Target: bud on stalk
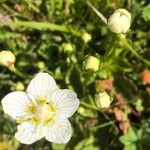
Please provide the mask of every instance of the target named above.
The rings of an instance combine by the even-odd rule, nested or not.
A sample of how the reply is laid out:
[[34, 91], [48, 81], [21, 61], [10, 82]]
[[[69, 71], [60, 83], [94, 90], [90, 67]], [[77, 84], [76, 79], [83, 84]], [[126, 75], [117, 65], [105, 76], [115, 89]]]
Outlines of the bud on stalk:
[[4, 50], [0, 52], [0, 64], [7, 66], [9, 68], [13, 67], [14, 65], [15, 59], [15, 55], [10, 51], [8, 51]]
[[115, 10], [113, 14], [109, 17], [107, 24], [109, 29], [113, 32], [118, 34], [119, 33], [126, 33], [130, 27], [131, 23], [131, 12], [130, 14], [127, 10], [123, 9], [119, 9]]
[[95, 72], [99, 70], [99, 67], [100, 63], [99, 59], [93, 56], [87, 56], [83, 64], [84, 69], [87, 70], [95, 71]]
[[103, 91], [105, 92], [102, 92], [98, 93], [95, 97], [95, 102], [98, 108], [102, 109], [107, 108], [109, 107], [112, 101], [112, 98], [106, 93], [108, 92]]

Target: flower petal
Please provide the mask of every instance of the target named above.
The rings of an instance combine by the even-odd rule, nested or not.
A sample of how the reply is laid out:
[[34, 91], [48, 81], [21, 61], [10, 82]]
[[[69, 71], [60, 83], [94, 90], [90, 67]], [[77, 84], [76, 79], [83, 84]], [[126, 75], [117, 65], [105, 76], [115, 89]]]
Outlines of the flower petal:
[[28, 116], [26, 109], [27, 106], [31, 104], [32, 104], [32, 102], [26, 94], [25, 92], [17, 91], [16, 92], [12, 92], [5, 96], [2, 100], [2, 105], [5, 113], [9, 115], [15, 119], [26, 116], [27, 114]]
[[46, 139], [47, 140], [51, 142], [58, 143], [66, 143], [70, 140], [72, 132], [71, 127], [71, 125], [68, 119], [57, 119], [57, 120], [48, 126], [44, 126], [43, 131], [44, 134]]
[[46, 73], [38, 73], [31, 81], [28, 86], [27, 91], [30, 96], [31, 94], [31, 98], [33, 96], [35, 98], [37, 97], [44, 98], [51, 94], [54, 90], [58, 89], [58, 86], [57, 86], [55, 81], [53, 77]]
[[39, 140], [44, 137], [42, 133], [42, 127], [40, 126], [38, 126], [34, 124], [31, 122], [25, 122], [17, 126], [18, 130], [17, 133], [15, 135], [16, 139], [22, 143], [25, 144], [31, 144], [37, 141], [38, 140]]
[[56, 104], [57, 112], [58, 112], [57, 115], [61, 117], [68, 118], [73, 115], [76, 110], [78, 109], [79, 105], [79, 100], [77, 98], [76, 92], [75, 94], [73, 91], [66, 89], [64, 90], [55, 90], [52, 94], [49, 99]]

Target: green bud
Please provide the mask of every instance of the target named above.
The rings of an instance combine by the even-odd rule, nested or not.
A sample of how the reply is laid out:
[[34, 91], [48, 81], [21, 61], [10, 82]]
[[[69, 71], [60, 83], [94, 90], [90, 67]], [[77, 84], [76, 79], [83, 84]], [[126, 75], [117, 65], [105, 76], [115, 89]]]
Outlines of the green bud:
[[90, 34], [86, 32], [85, 31], [82, 35], [82, 38], [85, 43], [89, 43], [87, 42], [91, 41], [92, 38]]
[[46, 67], [44, 62], [40, 61], [37, 63], [38, 68], [42, 70], [42, 69], [46, 69], [44, 68]]
[[24, 84], [21, 82], [17, 82], [15, 86], [15, 89], [18, 91], [23, 91], [25, 88]]
[[99, 67], [100, 63], [99, 59], [93, 56], [87, 56], [84, 62], [83, 61], [83, 66], [85, 70], [90, 70], [95, 71], [95, 72], [99, 70]]
[[64, 52], [68, 53], [72, 53], [74, 50], [74, 45], [70, 43], [63, 43], [62, 46]]
[[81, 105], [78, 110], [78, 113], [82, 115], [85, 114], [85, 110]]
[[126, 33], [130, 27], [131, 23], [131, 12], [130, 14], [127, 10], [123, 9], [119, 9], [115, 10], [113, 14], [109, 17], [108, 22], [108, 28], [113, 32], [118, 34], [119, 33]]
[[102, 109], [107, 108], [109, 107], [112, 101], [112, 98], [106, 93], [108, 92], [102, 92], [98, 93], [95, 97], [95, 102], [98, 108]]

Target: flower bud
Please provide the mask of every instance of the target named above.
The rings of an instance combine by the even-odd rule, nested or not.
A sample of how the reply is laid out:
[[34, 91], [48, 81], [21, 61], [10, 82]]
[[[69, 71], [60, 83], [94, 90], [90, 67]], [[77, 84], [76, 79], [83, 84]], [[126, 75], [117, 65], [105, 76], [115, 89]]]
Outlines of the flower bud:
[[108, 22], [108, 27], [112, 32], [117, 33], [126, 33], [130, 27], [131, 23], [131, 12], [130, 14], [127, 10], [123, 9], [119, 9], [115, 10], [115, 12], [109, 17]]
[[86, 113], [84, 107], [80, 106], [78, 110], [78, 113], [82, 115]]
[[99, 59], [93, 56], [87, 56], [87, 57], [84, 62], [83, 65], [85, 70], [87, 70], [98, 71], [99, 69], [100, 62]]
[[70, 43], [63, 43], [62, 47], [64, 51], [64, 52], [68, 53], [72, 53], [74, 50], [74, 46]]
[[107, 93], [108, 92], [102, 92], [98, 93], [95, 97], [95, 101], [97, 106], [98, 107], [102, 109], [107, 108], [110, 106], [112, 99]]
[[10, 51], [4, 51], [6, 50], [0, 52], [0, 64], [4, 65], [10, 68], [14, 65], [15, 59], [15, 58], [14, 54]]
[[85, 43], [89, 43], [87, 42], [91, 41], [91, 35], [89, 33], [85, 32], [82, 34], [82, 38]]
[[23, 91], [25, 88], [23, 83], [18, 81], [15, 86], [17, 87], [15, 87], [17, 91]]
[[43, 69], [47, 68], [46, 67], [45, 63], [42, 61], [40, 61], [37, 63], [37, 67], [42, 70]]

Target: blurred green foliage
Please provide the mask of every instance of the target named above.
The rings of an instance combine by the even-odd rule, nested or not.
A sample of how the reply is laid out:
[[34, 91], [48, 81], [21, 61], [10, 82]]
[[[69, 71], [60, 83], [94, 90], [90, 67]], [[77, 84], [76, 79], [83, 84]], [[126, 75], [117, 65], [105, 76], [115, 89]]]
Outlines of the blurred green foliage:
[[[108, 18], [115, 9], [124, 8], [130, 11], [132, 15], [132, 23], [130, 31], [124, 35], [117, 35], [109, 31], [107, 27], [99, 18], [87, 4], [85, 0], [8, 0], [0, 0], [0, 51], [5, 50], [10, 50], [16, 57], [15, 70], [11, 70], [5, 66], [0, 65], [0, 98], [2, 99], [9, 91], [19, 90], [27, 87], [29, 81], [33, 78], [35, 74], [41, 71], [46, 72], [53, 76], [61, 88], [68, 88], [74, 90], [77, 94], [80, 101], [80, 107], [78, 111], [70, 120], [73, 127], [73, 134], [69, 143], [60, 145], [51, 143], [43, 139], [31, 145], [26, 145], [20, 144], [13, 138], [16, 131], [16, 122], [3, 113], [2, 107], [0, 104], [0, 150], [6, 147], [6, 149], [13, 150], [17, 149], [22, 150], [61, 150], [65, 149], [70, 150], [105, 150], [109, 149], [144, 150], [150, 150], [150, 123], [149, 119], [150, 113], [150, 96], [147, 89], [150, 85], [144, 85], [142, 79], [142, 71], [150, 69], [150, 4], [149, 0], [91, 0], [88, 1], [105, 15]], [[95, 106], [94, 99], [96, 92], [96, 81], [107, 79], [113, 76], [113, 88], [109, 93], [115, 98], [110, 109], [100, 110]], [[100, 67], [97, 72], [87, 71], [84, 70], [83, 63], [87, 55], [97, 56], [100, 61]], [[123, 109], [121, 109], [127, 118], [123, 121], [118, 119], [115, 115], [120, 108], [118, 105], [118, 100], [117, 96], [120, 92], [123, 96]], [[120, 125], [124, 121], [129, 122], [129, 128], [128, 132], [123, 134]], [[91, 41], [86, 42], [82, 35], [86, 32], [92, 36]], [[65, 43], [72, 44], [72, 50], [64, 49]]]

